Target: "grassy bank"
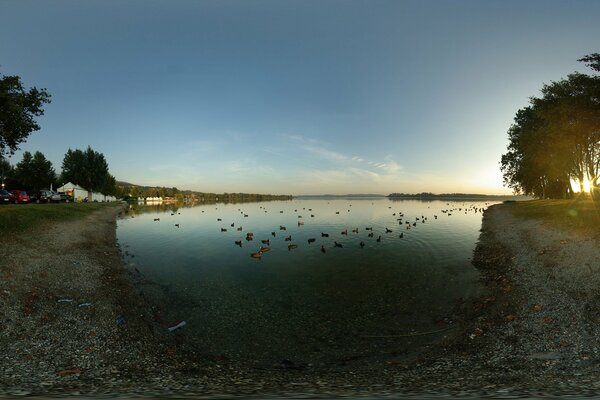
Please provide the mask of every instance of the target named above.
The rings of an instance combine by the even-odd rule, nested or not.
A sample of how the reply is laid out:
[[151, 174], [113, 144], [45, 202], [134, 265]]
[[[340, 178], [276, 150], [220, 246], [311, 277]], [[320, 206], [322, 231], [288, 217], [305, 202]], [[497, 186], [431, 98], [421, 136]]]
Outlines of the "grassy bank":
[[595, 203], [589, 196], [581, 196], [574, 199], [562, 200], [534, 200], [514, 203], [513, 210], [513, 215], [523, 218], [532, 218], [541, 219], [553, 225], [561, 228], [589, 233], [600, 233], [600, 202]]
[[7, 205], [0, 206], [0, 225], [2, 228], [3, 234], [19, 232], [34, 228], [43, 224], [74, 220], [82, 218], [99, 209], [103, 208], [120, 206], [121, 203], [70, 203], [48, 204], [29, 204]]

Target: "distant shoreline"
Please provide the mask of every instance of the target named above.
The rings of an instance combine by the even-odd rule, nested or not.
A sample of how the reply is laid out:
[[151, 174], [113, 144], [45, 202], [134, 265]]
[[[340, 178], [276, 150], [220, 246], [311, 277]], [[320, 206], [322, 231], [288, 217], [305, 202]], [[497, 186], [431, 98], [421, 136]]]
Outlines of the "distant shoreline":
[[463, 193], [445, 194], [422, 193], [416, 194], [397, 194], [393, 193], [388, 195], [376, 194], [355, 194], [335, 195], [331, 194], [317, 195], [303, 195], [293, 196], [294, 199], [377, 199], [404, 200], [485, 200], [504, 201], [508, 200], [517, 201], [531, 200], [530, 197], [518, 195], [497, 195], [475, 194], [461, 194]]

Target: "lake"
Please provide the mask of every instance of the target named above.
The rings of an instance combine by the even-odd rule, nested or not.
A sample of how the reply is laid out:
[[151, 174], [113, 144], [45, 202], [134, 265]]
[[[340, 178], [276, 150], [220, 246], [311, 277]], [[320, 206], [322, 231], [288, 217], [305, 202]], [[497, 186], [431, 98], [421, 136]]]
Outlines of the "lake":
[[[479, 234], [483, 210], [494, 202], [437, 200], [431, 201], [406, 200], [394, 201], [384, 198], [317, 198], [255, 203], [211, 204], [190, 207], [162, 206], [132, 206], [128, 216], [118, 221], [117, 234], [127, 267], [139, 278], [140, 290], [161, 308], [155, 319], [166, 328], [184, 319], [188, 325], [171, 334], [183, 335], [203, 353], [260, 367], [284, 364], [330, 368], [363, 365], [413, 353], [439, 339], [443, 333], [421, 334], [429, 332], [443, 332], [452, 328], [452, 312], [460, 300], [479, 293], [478, 274], [470, 262]], [[250, 257], [262, 246], [270, 248], [259, 258]], [[246, 240], [248, 231], [253, 233], [253, 240]]]

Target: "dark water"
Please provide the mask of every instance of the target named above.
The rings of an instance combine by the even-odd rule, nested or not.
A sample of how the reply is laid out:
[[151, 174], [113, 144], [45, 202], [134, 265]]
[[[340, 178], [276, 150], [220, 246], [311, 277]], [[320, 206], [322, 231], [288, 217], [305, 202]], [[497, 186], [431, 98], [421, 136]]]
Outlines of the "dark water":
[[[481, 224], [481, 209], [490, 204], [485, 202], [415, 201], [391, 201], [387, 199], [312, 199], [275, 202], [209, 205], [171, 210], [151, 208], [137, 210], [136, 216], [118, 221], [118, 238], [130, 268], [136, 267], [147, 281], [141, 289], [163, 305], [162, 319], [165, 327], [184, 319], [188, 324], [178, 334], [186, 335], [202, 352], [266, 366], [290, 359], [296, 365], [327, 366], [399, 356], [435, 340], [437, 335], [382, 339], [367, 337], [424, 332], [450, 327], [447, 320], [458, 300], [477, 293], [477, 273], [470, 262]], [[271, 250], [258, 259], [250, 257], [268, 238]], [[254, 241], [245, 240], [247, 232], [254, 232]], [[297, 244], [297, 248], [288, 251], [288, 244]], [[242, 239], [241, 248], [233, 243]], [[283, 240], [291, 234], [292, 241]], [[334, 247], [336, 241], [344, 247]]]

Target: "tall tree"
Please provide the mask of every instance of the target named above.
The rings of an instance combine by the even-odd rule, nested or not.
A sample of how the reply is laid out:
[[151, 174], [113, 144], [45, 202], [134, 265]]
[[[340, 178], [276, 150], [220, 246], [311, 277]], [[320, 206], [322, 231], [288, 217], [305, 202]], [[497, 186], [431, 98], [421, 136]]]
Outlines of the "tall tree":
[[27, 150], [23, 154], [22, 160], [16, 165], [15, 174], [18, 180], [30, 190], [36, 191], [50, 187], [50, 185], [56, 183], [56, 174], [51, 162], [40, 152], [36, 151], [33, 156]]
[[95, 151], [90, 146], [84, 151], [78, 149], [74, 150], [69, 149], [65, 155], [62, 165], [62, 173], [61, 177], [64, 182], [69, 181], [82, 187], [89, 192], [88, 198], [91, 200], [91, 193], [95, 191], [102, 191], [114, 187], [115, 183], [114, 177], [110, 175], [107, 163], [103, 154]]
[[[518, 192], [543, 198], [549, 197], [553, 198], [569, 196], [571, 192], [570, 184], [572, 180], [578, 182], [583, 192], [585, 181], [589, 181], [593, 189], [597, 186], [600, 169], [600, 77], [574, 73], [566, 78], [543, 86], [540, 98], [530, 98], [530, 106], [518, 111], [514, 123], [508, 131], [509, 139], [508, 152], [502, 156], [501, 165], [505, 184]], [[581, 59], [593, 66], [595, 62], [600, 62], [600, 55], [594, 54]]]
[[43, 107], [44, 103], [50, 103], [50, 96], [45, 89], [38, 89], [34, 86], [28, 90], [25, 89], [19, 76], [0, 76], [0, 159], [6, 154], [14, 154], [18, 147], [32, 132], [40, 129], [40, 127], [33, 117], [44, 115]]

